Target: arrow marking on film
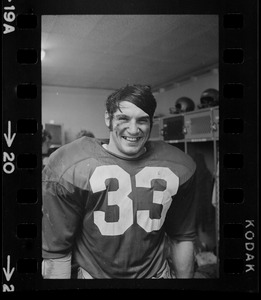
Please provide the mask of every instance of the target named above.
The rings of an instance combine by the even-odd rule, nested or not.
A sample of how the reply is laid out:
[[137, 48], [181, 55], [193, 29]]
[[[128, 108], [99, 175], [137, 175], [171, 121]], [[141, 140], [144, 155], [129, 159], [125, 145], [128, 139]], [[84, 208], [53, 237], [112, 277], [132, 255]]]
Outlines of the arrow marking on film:
[[10, 146], [11, 148], [11, 146], [16, 135], [16, 133], [13, 133], [12, 135], [11, 130], [11, 121], [8, 121], [8, 132], [6, 135], [4, 132], [4, 135], [6, 142], [9, 148]]
[[11, 270], [10, 272], [10, 255], [8, 255], [7, 258], [7, 271], [3, 266], [3, 270], [7, 281], [8, 281], [10, 280], [15, 269], [14, 266]]

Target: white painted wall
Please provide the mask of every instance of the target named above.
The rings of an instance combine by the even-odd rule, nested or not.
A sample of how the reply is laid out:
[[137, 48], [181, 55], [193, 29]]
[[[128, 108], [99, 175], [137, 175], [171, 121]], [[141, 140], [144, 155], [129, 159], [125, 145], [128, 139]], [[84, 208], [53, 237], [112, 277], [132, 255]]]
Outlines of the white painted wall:
[[78, 132], [83, 129], [92, 131], [97, 138], [108, 138], [108, 131], [104, 121], [105, 103], [107, 96], [113, 91], [97, 90], [92, 90], [73, 88], [43, 86], [42, 91], [42, 124], [49, 123], [53, 121], [58, 124], [63, 124], [65, 135], [65, 144], [75, 139]]
[[[104, 122], [105, 102], [108, 96], [113, 91], [107, 90], [98, 90], [73, 88], [42, 86], [42, 123], [44, 124], [53, 121], [58, 124], [63, 124], [65, 135], [65, 144], [75, 139], [78, 132], [82, 129], [91, 130], [97, 138], [108, 138], [108, 130]], [[210, 88], [215, 88], [219, 90], [218, 83], [218, 74], [211, 72], [195, 79], [185, 82], [178, 87], [166, 91], [161, 93], [155, 93], [155, 97], [158, 103], [156, 114], [165, 115], [163, 116], [169, 115], [169, 108], [175, 106], [175, 101], [180, 97], [185, 96], [190, 98], [194, 101], [196, 106], [200, 103], [200, 96], [205, 89]]]

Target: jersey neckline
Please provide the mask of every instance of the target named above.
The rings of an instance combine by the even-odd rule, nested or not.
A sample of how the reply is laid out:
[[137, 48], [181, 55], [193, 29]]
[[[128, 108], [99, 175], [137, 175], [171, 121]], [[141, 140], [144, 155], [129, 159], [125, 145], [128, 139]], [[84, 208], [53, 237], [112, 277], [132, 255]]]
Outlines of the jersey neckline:
[[110, 151], [107, 148], [106, 150], [106, 145], [109, 145], [106, 142], [102, 141], [98, 141], [98, 143], [101, 147], [104, 152], [120, 159], [130, 161], [136, 161], [142, 159], [148, 152], [147, 142], [145, 147], [146, 149], [145, 153], [144, 151], [140, 156], [134, 158], [122, 156], [114, 153]]

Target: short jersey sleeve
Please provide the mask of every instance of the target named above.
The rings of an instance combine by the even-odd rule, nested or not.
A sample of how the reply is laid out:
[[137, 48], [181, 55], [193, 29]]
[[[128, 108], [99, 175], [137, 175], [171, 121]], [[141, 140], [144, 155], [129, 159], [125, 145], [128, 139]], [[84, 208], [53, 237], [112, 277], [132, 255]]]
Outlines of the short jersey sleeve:
[[173, 200], [171, 205], [168, 211], [165, 222], [165, 228], [166, 232], [170, 238], [179, 241], [194, 240], [196, 236], [196, 204], [194, 194], [195, 196], [195, 172], [191, 178], [180, 186], [177, 195], [173, 196]]
[[[61, 183], [49, 178], [45, 172], [43, 179], [42, 186], [43, 204], [42, 211], [43, 215], [42, 220], [42, 252], [43, 258], [58, 258], [70, 252], [73, 244], [74, 239], [82, 217], [82, 204], [78, 202], [80, 190], [79, 192], [74, 186], [72, 194], [72, 188], [67, 187], [65, 183]], [[47, 168], [43, 171], [49, 173]]]

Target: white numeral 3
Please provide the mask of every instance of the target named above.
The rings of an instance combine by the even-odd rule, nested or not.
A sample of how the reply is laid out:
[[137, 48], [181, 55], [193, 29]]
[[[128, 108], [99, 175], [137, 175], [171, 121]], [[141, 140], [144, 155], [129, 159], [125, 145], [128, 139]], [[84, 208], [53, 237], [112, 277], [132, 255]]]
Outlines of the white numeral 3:
[[[123, 234], [133, 223], [134, 218], [133, 213], [133, 205], [132, 200], [128, 196], [132, 191], [130, 175], [120, 167], [116, 165], [111, 165], [107, 166], [100, 166], [96, 168], [90, 179], [90, 183], [93, 193], [94, 193], [106, 190], [106, 179], [117, 178], [119, 187], [116, 191], [108, 191], [108, 205], [117, 205], [119, 208], [119, 219], [115, 222], [109, 222], [105, 221], [105, 212], [101, 211], [94, 211], [94, 222], [98, 227], [102, 235], [114, 236]], [[163, 224], [168, 210], [171, 203], [171, 197], [176, 194], [178, 189], [179, 179], [169, 168], [163, 167], [145, 167], [140, 172], [135, 175], [136, 187], [153, 188], [152, 183], [152, 179], [160, 179], [166, 181], [166, 187], [164, 191], [153, 191], [153, 203], [161, 204], [163, 207], [160, 219], [150, 219], [150, 210], [137, 210], [137, 222], [147, 233], [155, 230], [159, 230]]]

